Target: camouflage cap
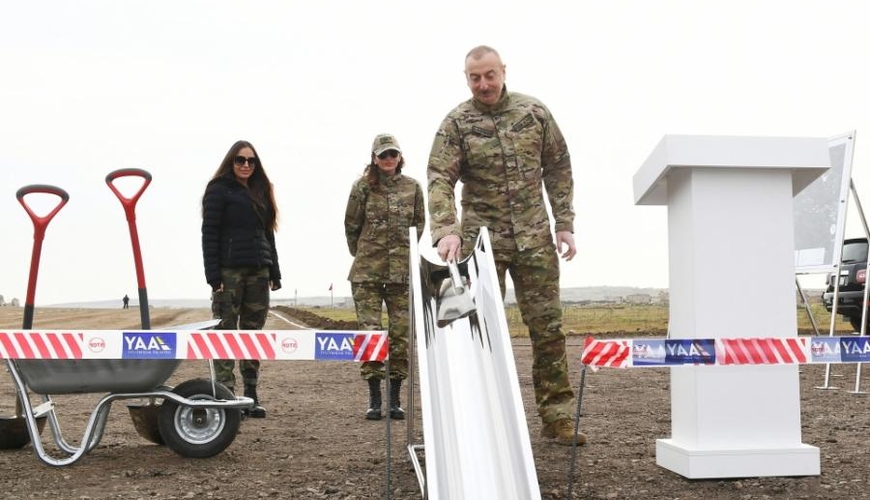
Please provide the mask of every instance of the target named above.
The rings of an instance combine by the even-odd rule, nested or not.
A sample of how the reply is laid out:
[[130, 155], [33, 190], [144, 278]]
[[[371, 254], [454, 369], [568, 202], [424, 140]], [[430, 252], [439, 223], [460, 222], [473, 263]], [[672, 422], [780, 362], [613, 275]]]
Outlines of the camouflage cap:
[[395, 137], [390, 134], [380, 134], [375, 137], [372, 146], [372, 153], [378, 155], [387, 150], [393, 149], [401, 152], [401, 149]]

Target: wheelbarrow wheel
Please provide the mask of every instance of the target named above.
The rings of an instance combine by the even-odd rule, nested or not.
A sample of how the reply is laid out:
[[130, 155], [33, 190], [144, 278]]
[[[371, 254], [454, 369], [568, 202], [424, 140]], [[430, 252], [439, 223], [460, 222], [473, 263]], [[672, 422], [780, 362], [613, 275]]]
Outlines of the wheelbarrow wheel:
[[[233, 441], [237, 435], [241, 419], [241, 411], [237, 409], [223, 408], [195, 408], [182, 405], [167, 398], [161, 406], [158, 425], [163, 440], [170, 449], [183, 456], [193, 458], [206, 458], [216, 455], [226, 449]], [[212, 381], [203, 379], [185, 381], [174, 388], [173, 392], [183, 397], [194, 400], [214, 400]], [[231, 400], [235, 397], [231, 391], [221, 384], [214, 384], [216, 399]]]

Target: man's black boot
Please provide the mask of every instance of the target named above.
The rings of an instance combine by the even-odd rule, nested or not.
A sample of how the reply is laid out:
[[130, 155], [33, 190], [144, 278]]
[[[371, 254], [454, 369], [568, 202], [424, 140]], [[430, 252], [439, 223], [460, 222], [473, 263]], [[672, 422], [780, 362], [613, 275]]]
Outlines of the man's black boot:
[[401, 379], [390, 379], [390, 406], [389, 415], [391, 419], [402, 420], [405, 418], [405, 413], [400, 404], [400, 396], [402, 381]]
[[365, 416], [366, 420], [379, 420], [383, 417], [381, 413], [382, 397], [381, 392], [380, 379], [375, 378], [371, 378], [367, 380], [369, 388], [369, 396], [370, 400], [368, 409]]
[[244, 396], [254, 399], [254, 405], [247, 411], [247, 415], [252, 418], [266, 418], [266, 413], [265, 408], [259, 404], [259, 401], [257, 396], [256, 385], [246, 384], [244, 390]]

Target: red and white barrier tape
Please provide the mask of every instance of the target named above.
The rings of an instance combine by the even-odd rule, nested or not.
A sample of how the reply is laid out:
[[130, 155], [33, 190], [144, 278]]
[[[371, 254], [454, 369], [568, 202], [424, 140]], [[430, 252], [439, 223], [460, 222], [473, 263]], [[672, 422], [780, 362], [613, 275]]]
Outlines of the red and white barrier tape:
[[586, 340], [580, 363], [595, 369], [603, 367], [621, 368], [696, 365], [768, 365], [834, 363], [857, 363], [870, 362], [870, 337], [863, 336], [832, 337], [731, 338], [709, 339], [643, 339], [598, 340], [590, 336]]
[[17, 331], [0, 331], [0, 359], [240, 359], [287, 360], [384, 361], [389, 353], [387, 334], [383, 331], [349, 331], [301, 330], [255, 331], [202, 330], [184, 331], [160, 330], [135, 331], [119, 330], [54, 330], [48, 331], [21, 330]]

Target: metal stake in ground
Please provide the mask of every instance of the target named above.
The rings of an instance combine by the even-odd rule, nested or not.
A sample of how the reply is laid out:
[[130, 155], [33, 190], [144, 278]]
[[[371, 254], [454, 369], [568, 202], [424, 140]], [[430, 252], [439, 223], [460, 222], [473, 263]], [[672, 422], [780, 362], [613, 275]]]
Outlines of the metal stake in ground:
[[[106, 183], [120, 201], [125, 211], [130, 233], [136, 270], [139, 299], [141, 323], [143, 329], [150, 330], [150, 319], [146, 285], [136, 223], [135, 210], [136, 203], [150, 183], [152, 178], [150, 173], [144, 170], [135, 168], [114, 170], [106, 176]], [[130, 176], [142, 177], [144, 181], [136, 194], [128, 199], [113, 184], [117, 178]]]
[[572, 452], [568, 474], [567, 497], [569, 500], [574, 498], [573, 494], [574, 478], [576, 471], [576, 467], [578, 448], [576, 440], [576, 437], [579, 431], [579, 422], [581, 414], [581, 409], [583, 397], [583, 390], [585, 386], [586, 365], [582, 365], [581, 372], [581, 376], [578, 390], [576, 414], [574, 420], [574, 438], [572, 441]]

